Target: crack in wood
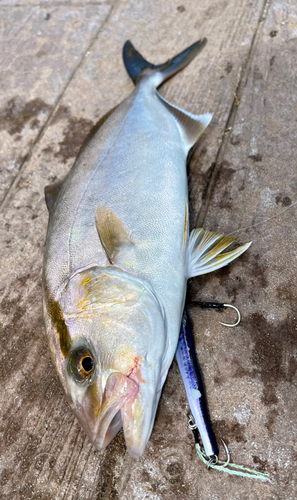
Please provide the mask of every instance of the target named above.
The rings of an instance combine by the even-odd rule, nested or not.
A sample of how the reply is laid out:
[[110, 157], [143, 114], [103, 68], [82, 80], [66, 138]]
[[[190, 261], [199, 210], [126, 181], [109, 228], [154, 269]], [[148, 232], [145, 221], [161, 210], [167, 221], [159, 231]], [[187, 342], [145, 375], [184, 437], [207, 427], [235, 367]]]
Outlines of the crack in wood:
[[261, 31], [261, 28], [266, 18], [271, 0], [264, 0], [264, 2], [251, 44], [246, 61], [242, 66], [239, 80], [234, 97], [223, 133], [220, 146], [217, 153], [212, 172], [207, 188], [205, 198], [198, 213], [196, 221], [196, 227], [203, 227], [208, 211], [211, 199], [215, 188], [218, 175], [220, 171], [228, 144], [229, 144], [230, 134], [233, 128], [237, 114], [238, 109], [243, 95], [245, 86], [247, 82], [251, 66]]

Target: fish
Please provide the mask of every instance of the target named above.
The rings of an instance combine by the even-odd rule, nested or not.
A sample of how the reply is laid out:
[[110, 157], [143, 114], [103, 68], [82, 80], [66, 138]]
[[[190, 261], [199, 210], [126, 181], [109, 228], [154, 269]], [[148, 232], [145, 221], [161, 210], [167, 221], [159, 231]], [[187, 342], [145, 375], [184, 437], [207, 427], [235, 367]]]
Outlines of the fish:
[[96, 449], [105, 449], [122, 427], [128, 453], [136, 458], [143, 454], [151, 434], [162, 389], [177, 347], [188, 279], [222, 267], [243, 253], [249, 247], [248, 243], [226, 253], [221, 253], [235, 240], [200, 228], [189, 232], [189, 208], [186, 164], [188, 153], [210, 122], [212, 114], [194, 115], [167, 101], [157, 90], [160, 85], [192, 61], [205, 45], [207, 39], [202, 39], [163, 64], [154, 65], [145, 60], [128, 40], [123, 49], [124, 64], [135, 86], [131, 94], [101, 120], [100, 125], [80, 153], [65, 179], [45, 188], [45, 198], [49, 213], [43, 268], [43, 300], [45, 328], [51, 356], [70, 406]]

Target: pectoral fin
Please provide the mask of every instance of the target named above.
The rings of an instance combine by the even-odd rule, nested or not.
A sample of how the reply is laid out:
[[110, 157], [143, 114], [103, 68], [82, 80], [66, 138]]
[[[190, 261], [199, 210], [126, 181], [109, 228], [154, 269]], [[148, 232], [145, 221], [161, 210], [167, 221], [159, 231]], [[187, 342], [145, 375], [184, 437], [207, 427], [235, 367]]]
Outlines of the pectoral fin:
[[184, 137], [188, 150], [192, 147], [199, 138], [210, 122], [212, 118], [212, 114], [208, 113], [203, 115], [195, 115], [188, 112], [174, 105], [169, 102], [164, 98], [156, 91], [157, 96], [163, 104], [174, 117], [178, 124]]
[[225, 237], [222, 235], [201, 228], [192, 230], [188, 243], [186, 256], [187, 266], [187, 277], [188, 279], [192, 277], [208, 273], [225, 266], [238, 257], [251, 245], [251, 242], [241, 246], [232, 251], [222, 254], [220, 253], [231, 244], [236, 239], [231, 237]]
[[133, 245], [129, 233], [127, 229], [121, 220], [115, 215], [111, 209], [102, 205], [97, 208], [95, 219], [96, 219], [96, 225], [100, 241], [105, 251], [107, 257], [110, 263], [113, 264], [116, 255], [119, 249], [122, 245]]
[[49, 212], [50, 214], [54, 206], [56, 200], [63, 184], [64, 180], [54, 183], [49, 185], [44, 188], [45, 197], [45, 201]]

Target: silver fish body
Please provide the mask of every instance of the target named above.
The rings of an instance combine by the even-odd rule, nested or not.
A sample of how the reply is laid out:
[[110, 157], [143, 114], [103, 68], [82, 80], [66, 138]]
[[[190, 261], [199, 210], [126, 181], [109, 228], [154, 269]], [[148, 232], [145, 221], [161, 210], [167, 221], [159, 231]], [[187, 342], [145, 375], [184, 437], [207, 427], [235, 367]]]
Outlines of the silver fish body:
[[204, 44], [199, 41], [180, 61], [178, 57], [159, 67], [154, 67], [142, 59], [130, 44], [126, 53], [128, 70], [136, 82], [135, 90], [104, 122], [81, 153], [60, 188], [57, 196], [51, 188], [46, 195], [51, 196], [49, 222], [44, 260], [44, 310], [46, 329], [52, 357], [65, 391], [73, 410], [95, 446], [100, 449], [105, 447], [123, 425], [128, 452], [133, 456], [141, 456], [150, 436], [161, 391], [177, 345], [185, 298], [187, 278], [191, 275], [191, 251], [197, 252], [197, 245], [188, 252], [188, 200], [186, 160], [189, 149], [210, 121], [211, 116], [194, 117], [171, 105], [157, 93], [156, 88], [161, 82], [189, 62]]

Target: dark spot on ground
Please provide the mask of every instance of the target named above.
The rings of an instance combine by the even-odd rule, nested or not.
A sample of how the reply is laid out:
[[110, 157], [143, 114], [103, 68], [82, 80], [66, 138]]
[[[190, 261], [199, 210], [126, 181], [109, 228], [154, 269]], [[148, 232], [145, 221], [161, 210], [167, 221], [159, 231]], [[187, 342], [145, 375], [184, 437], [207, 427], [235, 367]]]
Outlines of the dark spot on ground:
[[[261, 260], [261, 256], [258, 254], [253, 255], [246, 251], [240, 258], [240, 262], [237, 263], [243, 270], [247, 265], [250, 270], [249, 274], [250, 284], [249, 282], [250, 300], [254, 302], [254, 286], [264, 289], [269, 285], [266, 276], [267, 267]], [[242, 290], [247, 288], [247, 279], [243, 274], [234, 277], [230, 275], [231, 269], [227, 266], [226, 266], [216, 272], [216, 275], [219, 279], [221, 285], [227, 293], [232, 302], [236, 300], [238, 293]], [[206, 277], [201, 276], [199, 280], [199, 286], [203, 288], [203, 279], [207, 280], [207, 274]], [[236, 264], [234, 262], [233, 268]]]
[[184, 6], [182, 5], [177, 7], [177, 11], [181, 13], [185, 11], [186, 10]]
[[278, 33], [278, 31], [276, 30], [272, 30], [269, 34], [270, 37], [276, 37]]
[[[250, 275], [254, 285], [259, 287], [263, 289], [267, 288], [268, 282], [266, 277], [267, 265], [262, 262], [260, 254], [251, 255], [253, 254], [246, 252], [243, 257], [248, 261], [249, 261]], [[242, 262], [245, 263], [245, 260]], [[252, 293], [254, 293], [253, 291], [252, 289]]]
[[230, 62], [227, 62], [227, 64], [225, 70], [228, 75], [232, 70], [233, 66], [234, 65]]
[[272, 70], [276, 55], [275, 57], [275, 55], [271, 57], [270, 60], [269, 67], [270, 65], [270, 70]]
[[47, 146], [46, 148], [42, 149], [42, 151], [45, 155], [52, 154], [53, 152], [53, 150], [51, 146]]
[[202, 24], [202, 19], [206, 20], [211, 19], [213, 19], [219, 17], [223, 13], [226, 8], [228, 4], [229, 3], [223, 0], [218, 1], [220, 2], [215, 2], [211, 4], [211, 6], [207, 8], [207, 9], [203, 15], [201, 22]]
[[68, 159], [72, 158], [76, 158], [79, 152], [86, 137], [89, 133], [91, 129], [94, 125], [92, 121], [82, 118], [78, 119], [74, 117], [69, 117], [67, 127], [63, 132], [63, 138], [61, 142], [59, 142], [59, 151], [55, 153], [55, 157], [60, 158], [65, 164]]
[[282, 380], [291, 383], [296, 377], [297, 367], [297, 363], [293, 353], [296, 351], [297, 344], [296, 327], [296, 322], [292, 311], [292, 316], [276, 324], [270, 324], [261, 313], [255, 313], [246, 318], [246, 328], [251, 338], [253, 344], [252, 348], [251, 359], [252, 364], [250, 370], [240, 372], [237, 363], [237, 368], [234, 372], [234, 376], [243, 376], [248, 375], [254, 378], [260, 379], [263, 384], [262, 402], [269, 406], [278, 403], [276, 392], [277, 386]]
[[42, 56], [46, 55], [46, 51], [42, 50], [40, 50], [36, 53], [36, 57], [40, 58], [38, 57], [44, 57]]
[[28, 122], [32, 128], [35, 128], [39, 126], [40, 122], [38, 118], [41, 115], [48, 114], [52, 107], [39, 98], [36, 98], [30, 101], [26, 102], [19, 97], [14, 97], [9, 100], [4, 108], [0, 109], [0, 122], [2, 125], [2, 129], [5, 129], [11, 135], [19, 134]]
[[260, 154], [255, 154], [253, 155], [252, 155], [247, 156], [255, 162], [261, 162], [262, 160], [262, 155]]
[[218, 177], [218, 182], [223, 183], [221, 184], [227, 185], [229, 184], [235, 172], [235, 170], [230, 167], [230, 163], [227, 161], [223, 161]]
[[258, 66], [255, 66], [254, 69], [253, 74], [254, 80], [262, 80], [263, 78], [262, 72], [260, 70]]
[[278, 414], [279, 416], [279, 411], [275, 408], [273, 408], [269, 413], [268, 419], [265, 425], [268, 431], [270, 438], [273, 438], [274, 433], [273, 431], [274, 425], [276, 421]]
[[250, 376], [251, 372], [250, 370], [241, 365], [238, 359], [234, 359], [233, 362], [232, 366], [234, 377], [242, 378], [246, 376]]
[[242, 277], [237, 276], [235, 279], [230, 276], [230, 269], [228, 272], [227, 267], [226, 267], [221, 270], [220, 271], [220, 275], [217, 276], [220, 280], [220, 284], [221, 284], [228, 295], [228, 297], [232, 298], [232, 300], [236, 301], [237, 295], [239, 291], [245, 289], [246, 285], [246, 280]]
[[230, 138], [230, 141], [232, 145], [239, 145], [240, 143], [240, 136], [235, 134], [232, 134]]
[[259, 456], [254, 455], [252, 456], [254, 463], [258, 465], [257, 467], [257, 471], [262, 472], [267, 472], [268, 462], [267, 460], [261, 460]]
[[37, 129], [39, 128], [40, 124], [40, 120], [39, 120], [36, 118], [34, 118], [31, 122], [30, 127], [32, 130]]
[[58, 109], [54, 115], [51, 123], [54, 124], [61, 120], [67, 119], [71, 117], [71, 111], [69, 106], [61, 105]]
[[219, 206], [222, 209], [231, 209], [233, 201], [230, 191], [230, 182], [235, 172], [235, 170], [231, 168], [229, 162], [225, 161], [222, 164], [218, 174], [217, 181], [217, 191], [220, 193]]
[[283, 196], [280, 194], [278, 194], [275, 198], [275, 200], [278, 205], [280, 204], [284, 207], [287, 207], [291, 205], [292, 203], [292, 201], [290, 197], [288, 196]]
[[221, 420], [214, 420], [213, 423], [214, 432], [216, 436], [221, 436], [225, 440], [231, 442], [235, 440], [237, 442], [246, 442], [245, 433], [244, 435], [245, 426], [236, 421], [232, 422], [228, 422], [223, 419]]

